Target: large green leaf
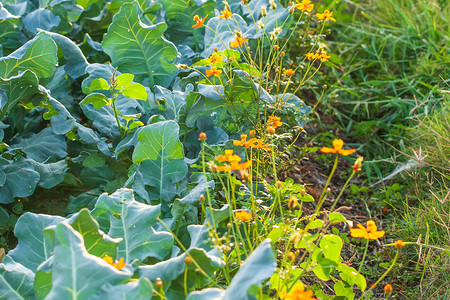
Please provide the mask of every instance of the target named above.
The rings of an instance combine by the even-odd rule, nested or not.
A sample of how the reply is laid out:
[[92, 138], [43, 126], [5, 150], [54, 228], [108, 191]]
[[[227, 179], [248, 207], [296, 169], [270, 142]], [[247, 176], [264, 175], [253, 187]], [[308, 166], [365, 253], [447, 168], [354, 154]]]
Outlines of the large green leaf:
[[52, 255], [53, 247], [50, 241], [46, 240], [44, 237], [44, 229], [50, 225], [54, 225], [64, 220], [64, 218], [57, 216], [41, 215], [27, 212], [18, 219], [15, 228], [15, 235], [19, 241], [17, 247], [9, 252], [8, 255], [16, 261], [34, 272], [35, 272], [38, 266]]
[[80, 49], [73, 41], [66, 37], [62, 35], [56, 33], [45, 31], [41, 31], [50, 36], [54, 41], [61, 49], [65, 60], [67, 61], [64, 65], [64, 69], [67, 75], [74, 79], [78, 78], [86, 73], [86, 67], [88, 66], [88, 62], [83, 53]]
[[113, 239], [106, 235], [103, 231], [99, 230], [99, 225], [97, 221], [91, 217], [90, 213], [88, 209], [83, 209], [78, 213], [74, 215], [69, 219], [68, 218], [68, 223], [78, 232], [83, 236], [83, 241], [87, 252], [93, 255], [100, 257], [108, 256], [112, 257], [116, 257], [117, 247], [118, 243], [123, 239]]
[[100, 222], [101, 224], [105, 224], [105, 219], [109, 219], [109, 230], [108, 235], [113, 238], [123, 238], [119, 245], [118, 256], [124, 258], [127, 263], [135, 259], [142, 260], [150, 256], [155, 258], [162, 259], [171, 251], [173, 240], [172, 235], [167, 232], [158, 232], [151, 226], [155, 225], [160, 214], [160, 205], [154, 206], [144, 204], [134, 200], [133, 191], [128, 189], [120, 189], [111, 195], [103, 194], [98, 198], [93, 214]]
[[48, 158], [52, 156], [59, 159], [63, 158], [67, 156], [67, 145], [64, 136], [60, 135], [56, 135], [53, 133], [51, 128], [45, 128], [38, 133], [34, 134], [27, 138], [21, 138], [20, 136], [10, 148], [11, 149], [21, 149], [26, 153], [28, 158], [31, 158], [36, 161], [42, 163], [49, 159]]
[[21, 46], [26, 40], [21, 30], [21, 21], [19, 16], [16, 16], [10, 13], [7, 9], [3, 7], [2, 3], [0, 3], [0, 39], [2, 42], [2, 47], [8, 49], [15, 49]]
[[108, 283], [115, 285], [131, 277], [131, 273], [124, 271], [120, 271], [106, 262], [102, 259], [88, 253], [84, 247], [82, 235], [73, 229], [67, 222], [62, 222], [56, 225], [55, 231], [56, 243], [54, 248], [54, 252], [52, 274], [52, 288], [50, 292], [47, 296], [47, 299], [86, 299], [97, 292], [103, 286]]
[[149, 279], [143, 277], [136, 281], [130, 282], [126, 284], [112, 286], [111, 284], [107, 284], [101, 288], [100, 292], [93, 296], [88, 299], [90, 300], [102, 300], [106, 299], [111, 300], [147, 300], [152, 298], [153, 294], [152, 285]]
[[102, 44], [105, 52], [111, 57], [112, 65], [116, 67], [123, 73], [131, 73], [135, 75], [135, 81], [140, 83], [153, 85], [158, 84], [164, 86], [169, 85], [177, 69], [171, 62], [176, 58], [177, 54], [176, 47], [161, 36], [168, 26], [164, 22], [149, 27], [140, 21], [141, 12], [138, 2], [134, 1], [135, 2], [123, 4], [119, 12], [114, 16], [113, 21], [104, 37]]
[[165, 17], [169, 27], [168, 33], [169, 33], [171, 40], [177, 43], [184, 44], [188, 41], [192, 48], [199, 50], [203, 49], [203, 29], [196, 28], [192, 28], [192, 25], [196, 23], [193, 19], [194, 15], [198, 15], [202, 18], [208, 15], [214, 15], [214, 9], [216, 6], [216, 1], [210, 0], [161, 0], [166, 13]]
[[32, 195], [38, 182], [39, 182], [40, 177], [39, 173], [35, 171], [31, 162], [21, 157], [18, 161], [11, 161], [5, 165], [0, 165], [0, 177], [4, 177], [4, 182], [0, 186], [0, 203], [11, 203], [15, 197], [26, 197]]
[[20, 102], [25, 103], [29, 102], [32, 98], [34, 96], [40, 93], [39, 84], [39, 80], [33, 72], [26, 70], [26, 71], [16, 76], [11, 77], [6, 79], [0, 78], [0, 120], [2, 120], [11, 109], [13, 109], [16, 104]]
[[24, 26], [27, 30], [33, 34], [37, 33], [38, 28], [46, 30], [50, 30], [53, 28], [58, 26], [60, 22], [60, 17], [54, 15], [50, 10], [43, 8], [39, 8], [23, 17]]
[[0, 299], [8, 300], [11, 299], [34, 299], [33, 280], [34, 282], [34, 273], [30, 270], [26, 268], [22, 265], [14, 261], [10, 256], [6, 256], [3, 261], [0, 265]]
[[251, 298], [249, 294], [249, 289], [254, 285], [260, 284], [264, 280], [270, 277], [276, 269], [276, 262], [270, 240], [266, 240], [258, 246], [255, 250], [244, 262], [226, 290], [222, 291], [218, 289], [208, 289], [197, 292], [193, 292], [188, 295], [187, 300], [204, 300], [208, 299], [233, 300], [241, 300], [256, 299], [253, 294]]
[[[176, 194], [176, 183], [185, 177], [187, 173], [187, 166], [184, 160], [183, 147], [178, 138], [179, 134], [179, 127], [177, 123], [173, 121], [163, 121], [143, 127], [139, 132], [138, 137], [138, 142], [133, 153], [133, 162], [139, 165], [138, 171], [135, 177], [134, 188], [138, 190], [137, 192], [146, 199], [162, 199], [169, 202]], [[151, 186], [150, 191], [146, 193], [145, 188], [146, 185]]]
[[44, 33], [39, 33], [35, 38], [29, 41], [20, 48], [6, 57], [0, 58], [0, 77], [5, 79], [9, 77], [18, 75], [21, 71], [29, 70], [35, 73], [38, 78], [48, 78], [52, 76], [55, 70], [57, 62], [57, 48], [55, 43], [50, 36]]

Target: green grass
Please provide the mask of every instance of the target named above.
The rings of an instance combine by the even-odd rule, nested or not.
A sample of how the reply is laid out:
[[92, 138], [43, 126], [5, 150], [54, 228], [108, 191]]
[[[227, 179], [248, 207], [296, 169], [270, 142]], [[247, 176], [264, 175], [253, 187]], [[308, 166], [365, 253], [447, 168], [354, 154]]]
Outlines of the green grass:
[[448, 47], [450, 27], [448, 20], [450, 16], [450, 4], [444, 1], [386, 0], [388, 1], [361, 1], [357, 3], [345, 1], [331, 2], [326, 7], [334, 6], [337, 23], [331, 25], [332, 39], [329, 43], [330, 51], [335, 54], [336, 68], [328, 68], [328, 72], [324, 77], [324, 81], [330, 86], [323, 100], [324, 112], [334, 114], [341, 126], [349, 136], [353, 136], [361, 145], [361, 149], [367, 157], [366, 166], [370, 166], [368, 176], [380, 178], [393, 168], [392, 161], [395, 156], [395, 150], [385, 146], [390, 145], [404, 151], [405, 132], [412, 123], [413, 117], [430, 115], [439, 106], [444, 96], [437, 91], [446, 88], [446, 80], [450, 81], [450, 57]]
[[[324, 84], [328, 86], [317, 116], [325, 121], [330, 116], [339, 124], [329, 124], [329, 129], [347, 141], [353, 141], [365, 158], [365, 169], [368, 182], [373, 183], [387, 176], [398, 166], [412, 160], [421, 161], [421, 167], [401, 172], [391, 180], [372, 187], [357, 196], [366, 204], [368, 217], [382, 220], [389, 239], [400, 239], [417, 244], [402, 248], [400, 260], [389, 278], [394, 287], [395, 299], [450, 299], [450, 100], [450, 58], [448, 45], [450, 38], [450, 5], [448, 1], [381, 0], [373, 1], [329, 1], [317, 9], [332, 8], [338, 21], [330, 26], [332, 33], [328, 44], [333, 56], [334, 68], [329, 66], [317, 86]], [[383, 212], [382, 207], [390, 208], [388, 212]], [[317, 97], [322, 91], [316, 91]]]

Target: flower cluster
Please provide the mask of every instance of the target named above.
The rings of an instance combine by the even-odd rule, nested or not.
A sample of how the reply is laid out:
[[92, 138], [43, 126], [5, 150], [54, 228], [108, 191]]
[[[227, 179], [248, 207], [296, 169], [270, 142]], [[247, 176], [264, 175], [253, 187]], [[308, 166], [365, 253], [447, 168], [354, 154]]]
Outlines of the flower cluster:
[[242, 160], [240, 156], [233, 154], [233, 150], [225, 150], [225, 154], [224, 155], [220, 155], [215, 157], [215, 160], [219, 162], [226, 163], [222, 166], [218, 166], [217, 165], [216, 170], [220, 172], [228, 172], [240, 170], [249, 168], [253, 162], [250, 160], [243, 163], [238, 163]]
[[244, 222], [250, 220], [252, 218], [252, 214], [250, 211], [250, 213], [246, 211], [239, 211], [235, 213], [236, 218], [242, 222]]
[[271, 116], [269, 116], [269, 120], [267, 122], [272, 124], [272, 126], [276, 129], [278, 127], [282, 126], [281, 118], [273, 115]]
[[268, 143], [264, 144], [264, 141], [260, 139], [254, 138], [252, 138], [247, 141], [247, 135], [243, 134], [242, 134], [240, 138], [242, 139], [238, 140], [234, 140], [233, 143], [236, 146], [243, 146], [246, 148], [250, 148], [248, 147], [254, 148], [266, 150], [266, 151], [270, 151], [269, 145]]
[[316, 53], [310, 52], [306, 54], [306, 58], [309, 60], [314, 60], [319, 59], [323, 62], [329, 61], [327, 60], [332, 56], [329, 56], [326, 50], [321, 49]]

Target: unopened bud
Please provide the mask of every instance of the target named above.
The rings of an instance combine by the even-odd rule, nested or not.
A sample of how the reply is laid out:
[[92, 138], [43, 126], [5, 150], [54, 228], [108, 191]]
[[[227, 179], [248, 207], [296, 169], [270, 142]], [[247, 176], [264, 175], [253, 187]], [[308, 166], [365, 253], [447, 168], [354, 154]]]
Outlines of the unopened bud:
[[199, 197], [199, 201], [203, 202], [205, 199], [205, 197], [202, 193]]
[[163, 286], [163, 280], [162, 282], [161, 278], [157, 277], [159, 278], [156, 278], [156, 285], [158, 288], [162, 288]]
[[285, 55], [285, 51], [281, 51], [280, 54], [281, 57], [284, 57]]
[[272, 126], [268, 126], [268, 128], [266, 130], [268, 134], [275, 134], [276, 131], [274, 127]]
[[220, 51], [219, 50], [216, 46], [213, 50], [216, 52]]
[[296, 257], [295, 253], [294, 253], [290, 251], [287, 255], [289, 260], [294, 261]]
[[199, 134], [199, 136], [198, 140], [202, 141], [202, 142], [206, 141], [207, 137], [206, 133], [202, 132]]
[[281, 187], [283, 183], [282, 182], [278, 180], [275, 184], [276, 187]]
[[250, 130], [249, 135], [253, 137], [254, 136], [256, 135], [256, 131], [254, 130]]
[[386, 295], [390, 296], [388, 295], [392, 294], [393, 290], [393, 288], [391, 284], [386, 284], [384, 288], [384, 290], [386, 294]]
[[184, 260], [185, 264], [188, 265], [192, 263], [193, 263], [193, 261], [192, 257], [188, 256], [186, 256]]

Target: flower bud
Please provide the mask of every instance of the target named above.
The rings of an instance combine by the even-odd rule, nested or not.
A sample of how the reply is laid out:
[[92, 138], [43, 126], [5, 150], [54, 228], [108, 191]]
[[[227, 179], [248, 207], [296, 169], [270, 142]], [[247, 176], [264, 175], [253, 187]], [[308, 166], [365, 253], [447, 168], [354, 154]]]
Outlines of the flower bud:
[[268, 126], [268, 128], [266, 130], [268, 134], [275, 134], [275, 130], [276, 131], [274, 127], [272, 126]]
[[199, 197], [199, 201], [202, 202], [205, 200], [205, 197], [202, 193]]
[[156, 278], [156, 285], [158, 288], [162, 288], [163, 286], [163, 280], [162, 282], [161, 278], [157, 277], [159, 278]]
[[199, 136], [198, 140], [202, 141], [202, 142], [206, 141], [207, 137], [206, 133], [202, 132], [199, 134]]
[[282, 182], [278, 180], [275, 184], [276, 187], [281, 187], [283, 183]]
[[253, 137], [254, 136], [256, 135], [256, 131], [254, 130], [250, 130], [249, 135]]
[[193, 261], [192, 257], [188, 256], [186, 256], [184, 260], [185, 264], [188, 265], [192, 263], [193, 263]]
[[393, 290], [393, 289], [392, 285], [388, 283], [388, 284], [385, 285], [384, 290], [386, 294], [387, 295], [388, 295], [392, 294]]
[[212, 50], [216, 51], [214, 52], [218, 52], [219, 49], [216, 47]]
[[289, 260], [294, 261], [296, 257], [295, 253], [294, 253], [290, 251], [287, 255]]

